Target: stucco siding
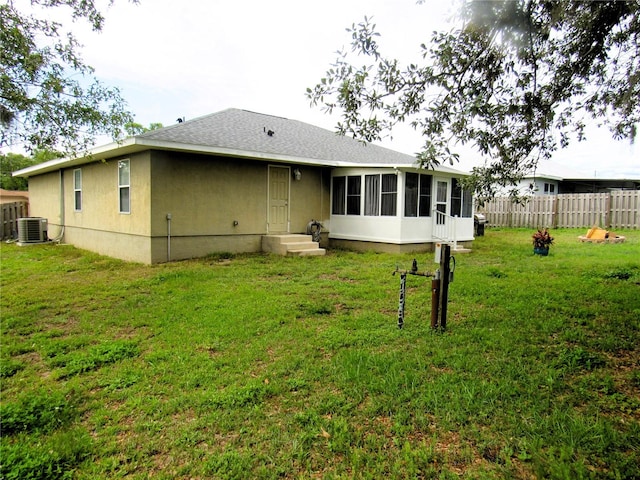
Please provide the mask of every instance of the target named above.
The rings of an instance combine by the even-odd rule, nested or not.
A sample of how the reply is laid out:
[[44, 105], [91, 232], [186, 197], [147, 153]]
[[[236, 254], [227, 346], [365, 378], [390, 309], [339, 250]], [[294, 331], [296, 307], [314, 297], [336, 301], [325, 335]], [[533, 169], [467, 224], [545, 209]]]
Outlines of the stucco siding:
[[153, 236], [166, 236], [168, 227], [167, 214], [171, 214], [171, 232], [173, 236], [198, 236], [252, 234], [264, 234], [266, 229], [267, 165], [238, 159], [223, 159], [218, 157], [160, 152], [152, 152], [152, 161], [151, 220]]
[[51, 173], [37, 176], [29, 179], [29, 215], [33, 217], [40, 217], [48, 219], [48, 234], [50, 238], [55, 238], [60, 234], [62, 221], [61, 211], [60, 186], [60, 176], [59, 172]]
[[64, 242], [79, 248], [95, 252], [99, 254], [121, 259], [127, 261], [149, 264], [152, 263], [150, 243], [150, 239], [148, 236], [129, 234], [69, 226], [65, 227]]
[[149, 231], [148, 213], [149, 209], [149, 190], [148, 159], [143, 155], [137, 158], [131, 157], [131, 214], [119, 214], [118, 193], [118, 162], [115, 160], [84, 165], [80, 169], [82, 177], [81, 200], [80, 210], [76, 210], [74, 199], [74, 169], [66, 169], [62, 171], [35, 176], [29, 179], [31, 215], [47, 218], [52, 226], [64, 223], [66, 227], [73, 227], [98, 231], [107, 231], [138, 235], [148, 235]]
[[[256, 252], [261, 250], [261, 236], [267, 233], [269, 163], [261, 161], [162, 151], [148, 151], [127, 156], [86, 164], [80, 167], [82, 183], [81, 209], [75, 209], [74, 175], [75, 167], [30, 178], [32, 215], [48, 218], [50, 225], [50, 237], [57, 236], [64, 222], [66, 228], [64, 241], [79, 247], [126, 260], [148, 263], [155, 263], [203, 256], [216, 252]], [[328, 224], [330, 203], [330, 168], [284, 165], [290, 171], [300, 167], [300, 179], [289, 178], [289, 230], [301, 234], [312, 219]], [[128, 159], [130, 163], [130, 213], [119, 212], [118, 161]]]
[[[120, 158], [86, 165], [82, 167], [82, 211], [74, 211], [73, 168], [65, 171], [65, 213], [67, 225], [101, 231], [116, 232], [135, 235], [148, 236], [150, 231], [149, 214], [150, 207], [149, 198], [150, 185], [149, 164], [149, 154], [141, 153], [124, 159]], [[130, 213], [119, 213], [118, 161], [127, 159], [130, 163]]]
[[262, 235], [223, 235], [215, 236], [211, 236], [155, 237], [151, 239], [151, 258], [150, 263], [157, 263], [203, 257], [211, 254], [224, 252], [235, 253], [248, 253], [261, 251], [261, 243]]
[[[243, 159], [154, 151], [151, 155], [151, 187], [152, 263], [204, 256], [216, 252], [256, 252], [261, 250], [261, 236], [267, 233], [268, 209], [268, 187], [269, 163]], [[329, 169], [300, 166], [301, 176], [299, 181], [291, 179], [289, 186], [289, 201], [290, 231], [300, 233], [305, 231], [307, 223], [312, 219], [329, 219]]]
[[308, 222], [312, 220], [320, 221], [326, 229], [329, 225], [330, 213], [330, 169], [326, 168], [308, 167], [291, 167], [300, 169], [300, 180], [292, 180], [291, 185], [291, 233], [305, 233]]

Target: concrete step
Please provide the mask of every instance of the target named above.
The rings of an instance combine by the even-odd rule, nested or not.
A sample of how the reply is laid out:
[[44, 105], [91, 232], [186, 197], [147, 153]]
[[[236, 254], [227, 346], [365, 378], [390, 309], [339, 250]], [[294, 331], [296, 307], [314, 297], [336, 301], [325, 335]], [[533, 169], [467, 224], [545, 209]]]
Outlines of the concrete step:
[[302, 256], [321, 255], [325, 255], [325, 250], [319, 248], [319, 243], [312, 241], [311, 235], [297, 234], [284, 234], [282, 235], [267, 235], [262, 237], [262, 250], [269, 253], [273, 253], [281, 255], [297, 255]]
[[296, 250], [312, 249], [320, 247], [317, 242], [309, 241], [297, 241], [295, 242], [286, 242], [281, 245], [285, 245], [289, 251]]
[[313, 249], [290, 250], [287, 253], [287, 255], [292, 256], [323, 256], [326, 254], [326, 250], [323, 248], [315, 248]]

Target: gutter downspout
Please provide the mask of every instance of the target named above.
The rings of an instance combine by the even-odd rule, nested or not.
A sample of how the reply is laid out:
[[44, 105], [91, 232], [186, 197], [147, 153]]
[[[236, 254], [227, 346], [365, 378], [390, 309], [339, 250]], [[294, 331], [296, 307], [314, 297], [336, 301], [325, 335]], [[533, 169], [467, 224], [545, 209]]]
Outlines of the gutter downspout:
[[57, 237], [51, 241], [61, 242], [63, 238], [65, 229], [65, 200], [64, 177], [64, 170], [60, 168], [59, 173], [60, 201], [60, 211], [59, 215], [60, 223], [60, 231]]
[[171, 213], [167, 213], [166, 217], [167, 223], [167, 262], [171, 262], [171, 221], [172, 217]]

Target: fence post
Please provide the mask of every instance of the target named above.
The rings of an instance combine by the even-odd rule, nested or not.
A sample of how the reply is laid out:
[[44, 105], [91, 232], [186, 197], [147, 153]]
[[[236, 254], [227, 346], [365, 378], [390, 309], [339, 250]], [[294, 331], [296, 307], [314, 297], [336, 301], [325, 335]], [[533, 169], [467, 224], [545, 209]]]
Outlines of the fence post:
[[517, 219], [516, 204], [510, 201], [509, 204], [509, 210], [510, 214], [509, 219], [509, 227], [513, 228], [517, 226]]

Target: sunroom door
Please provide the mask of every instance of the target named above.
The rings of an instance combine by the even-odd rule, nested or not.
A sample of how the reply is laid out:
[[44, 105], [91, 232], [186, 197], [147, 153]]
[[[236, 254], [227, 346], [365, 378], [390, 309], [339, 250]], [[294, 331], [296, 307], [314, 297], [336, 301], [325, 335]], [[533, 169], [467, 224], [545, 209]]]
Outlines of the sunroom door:
[[436, 225], [446, 225], [446, 216], [449, 210], [448, 204], [449, 194], [449, 179], [436, 179], [435, 211], [435, 219]]

